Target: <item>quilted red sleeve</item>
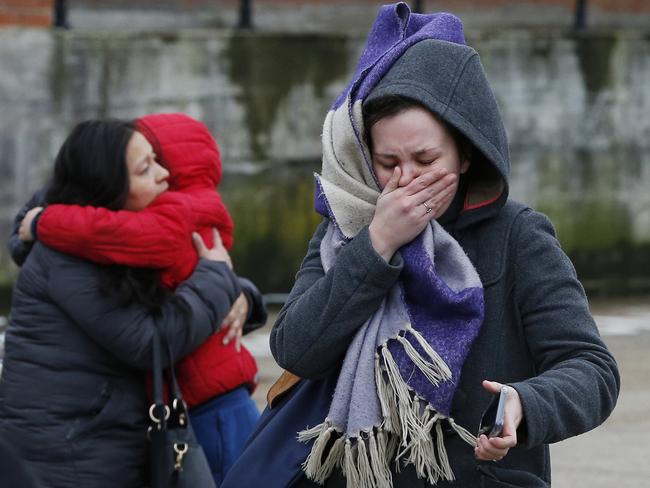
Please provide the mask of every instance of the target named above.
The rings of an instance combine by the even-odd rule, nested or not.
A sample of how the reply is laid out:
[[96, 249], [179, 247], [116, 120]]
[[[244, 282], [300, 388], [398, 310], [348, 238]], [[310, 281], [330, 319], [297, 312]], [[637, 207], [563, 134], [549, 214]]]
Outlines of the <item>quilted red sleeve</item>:
[[[195, 229], [201, 231], [206, 231], [214, 227], [218, 229], [224, 245], [229, 250], [232, 248], [234, 227], [233, 222], [219, 194], [213, 189], [194, 189], [190, 191], [184, 191], [183, 194], [187, 198], [186, 202], [191, 209], [191, 212]], [[211, 232], [200, 232], [206, 241], [206, 245], [213, 246]]]
[[147, 208], [139, 212], [125, 211], [113, 211], [103, 208], [56, 204], [48, 206], [42, 213], [38, 221], [37, 233], [38, 239], [48, 246], [62, 252], [100, 263], [153, 268], [167, 268], [172, 266], [178, 258], [179, 253], [191, 242], [191, 209], [184, 196], [175, 192], [167, 192], [158, 198]]

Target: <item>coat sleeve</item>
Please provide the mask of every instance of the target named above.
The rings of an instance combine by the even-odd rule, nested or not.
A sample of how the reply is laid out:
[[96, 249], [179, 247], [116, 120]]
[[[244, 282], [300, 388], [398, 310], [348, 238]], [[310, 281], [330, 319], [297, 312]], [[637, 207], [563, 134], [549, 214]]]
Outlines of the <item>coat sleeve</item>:
[[268, 317], [268, 313], [261, 294], [257, 287], [249, 280], [239, 276], [239, 283], [248, 302], [249, 308], [248, 316], [243, 328], [243, 333], [246, 334], [255, 330], [265, 325]]
[[215, 324], [220, 324], [241, 291], [236, 277], [225, 263], [201, 259], [194, 272], [176, 291], [172, 299], [168, 300], [158, 311], [154, 312], [136, 303], [124, 305], [102, 292], [100, 284], [101, 272], [97, 265], [68, 256], [60, 255], [62, 259], [56, 259], [51, 269], [48, 286], [51, 299], [82, 329], [97, 343], [110, 352], [121, 361], [137, 369], [146, 370], [151, 368], [151, 349], [154, 326], [161, 331], [162, 337], [169, 343], [175, 361], [190, 353], [215, 331]]
[[114, 211], [99, 207], [54, 204], [49, 206], [41, 213], [38, 223], [38, 239], [49, 247], [61, 252], [104, 264], [117, 263], [122, 265], [155, 268], [168, 268], [174, 264], [191, 239], [192, 221], [191, 209], [183, 195], [176, 192], [166, 192], [145, 209], [138, 212], [124, 210]]
[[8, 244], [8, 249], [13, 260], [18, 266], [22, 266], [30, 251], [34, 243], [35, 242], [25, 242], [20, 239], [18, 232], [23, 219], [28, 211], [35, 207], [44, 206], [46, 189], [44, 188], [34, 194], [30, 200], [24, 205], [15, 217], [14, 220], [12, 231]]
[[530, 447], [546, 443], [553, 443], [595, 428], [607, 418], [615, 406], [620, 387], [620, 378], [615, 360], [603, 342], [589, 310], [586, 297], [572, 264], [556, 240], [553, 226], [546, 217], [531, 210], [519, 217], [520, 223], [516, 236], [515, 293], [525, 337], [534, 362], [536, 376], [512, 385], [520, 394], [525, 418], [523, 445]]
[[325, 274], [320, 257], [320, 244], [327, 228], [327, 220], [319, 226], [310, 242], [307, 254], [303, 261], [288, 300], [280, 312], [271, 334], [270, 342], [271, 350], [278, 364], [285, 369], [303, 378], [319, 378], [338, 365], [357, 329], [374, 313], [389, 290], [396, 282], [402, 269], [402, 259], [397, 253], [389, 263], [376, 253], [370, 241], [367, 228], [363, 230], [340, 250], [333, 266]]

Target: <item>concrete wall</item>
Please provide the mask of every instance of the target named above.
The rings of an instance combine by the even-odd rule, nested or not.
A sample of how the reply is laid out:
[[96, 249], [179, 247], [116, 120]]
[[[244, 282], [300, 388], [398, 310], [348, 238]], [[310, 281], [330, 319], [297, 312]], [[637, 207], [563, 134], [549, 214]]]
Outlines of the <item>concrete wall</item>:
[[[242, 257], [268, 248], [291, 249], [288, 265], [278, 264], [285, 276], [273, 284], [273, 291], [281, 291], [294, 273], [315, 220], [311, 210], [311, 171], [319, 159], [321, 124], [328, 106], [344, 87], [363, 46], [362, 37], [340, 35], [240, 34], [222, 30], [189, 30], [140, 34], [0, 28], [0, 234], [6, 236], [13, 213], [46, 178], [59, 145], [75, 122], [92, 117], [134, 117], [150, 112], [183, 111], [208, 123], [221, 145], [226, 171], [237, 173], [238, 188], [223, 187], [239, 226]], [[548, 212], [558, 226], [561, 241], [580, 265], [584, 277], [598, 282], [602, 269], [622, 278], [631, 274], [644, 286], [650, 284], [648, 253], [650, 249], [650, 74], [650, 36], [636, 31], [603, 31], [577, 36], [554, 30], [483, 30], [471, 32], [468, 39], [479, 51], [502, 108], [512, 147], [512, 195]], [[15, 273], [3, 250], [0, 254], [0, 274]], [[293, 231], [288, 234], [273, 228], [280, 222]], [[258, 269], [262, 258], [251, 269]]]
[[[237, 24], [241, 2], [237, 0], [128, 0], [77, 0], [69, 3], [71, 26], [83, 29], [149, 29], [195, 27], [232, 27]], [[301, 32], [366, 32], [381, 5], [394, 2], [386, 0], [251, 0], [253, 23], [257, 29], [265, 30]], [[449, 11], [461, 16], [468, 28], [516, 26], [556, 26], [567, 27], [573, 24], [576, 0], [421, 0], [423, 12]], [[587, 23], [593, 27], [647, 27], [650, 23], [650, 2], [643, 0], [587, 0]], [[410, 6], [415, 6], [416, 1], [409, 1]]]

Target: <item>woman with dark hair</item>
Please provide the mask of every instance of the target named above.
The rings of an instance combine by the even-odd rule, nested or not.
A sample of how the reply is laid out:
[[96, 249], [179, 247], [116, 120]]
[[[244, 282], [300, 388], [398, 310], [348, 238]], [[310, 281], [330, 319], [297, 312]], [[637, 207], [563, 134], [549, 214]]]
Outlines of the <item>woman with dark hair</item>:
[[[172, 289], [187, 278], [196, 265], [196, 253], [191, 243], [190, 232], [195, 230], [210, 244], [213, 226], [217, 228], [226, 248], [230, 249], [233, 242], [233, 222], [216, 189], [221, 181], [221, 159], [216, 142], [204, 124], [182, 113], [148, 115], [135, 120], [135, 126], [153, 147], [157, 158], [169, 172], [169, 190], [152, 204], [137, 212], [93, 206], [68, 205], [52, 202], [41, 213], [41, 206], [29, 211], [19, 227], [18, 244], [24, 245], [36, 235], [40, 241], [58, 251], [102, 263], [156, 268], [162, 284]], [[257, 384], [257, 366], [254, 358], [240, 342], [241, 336], [265, 324], [266, 312], [260, 293], [250, 281], [239, 277], [242, 293], [221, 325], [221, 329], [192, 353], [178, 363], [176, 370], [183, 396], [190, 409], [190, 417], [198, 440], [206, 452], [217, 486], [230, 466], [239, 454], [260, 414], [250, 396]], [[191, 217], [177, 210], [186, 206], [192, 209]]]
[[[508, 198], [509, 155], [506, 134], [496, 101], [476, 51], [465, 44], [461, 21], [451, 14], [411, 15], [406, 3], [382, 7], [352, 81], [330, 109], [323, 127], [323, 168], [317, 179], [315, 208], [325, 218], [313, 236], [290, 295], [271, 332], [271, 349], [277, 362], [291, 374], [273, 392], [282, 395], [263, 416], [260, 428], [226, 481], [227, 486], [253, 486], [254, 458], [270, 459], [260, 446], [278, 444], [277, 436], [293, 427], [298, 439], [286, 437], [282, 466], [265, 466], [285, 478], [269, 486], [325, 487], [550, 487], [549, 444], [588, 431], [603, 422], [614, 408], [620, 387], [617, 364], [598, 334], [583, 289], [546, 216]], [[497, 395], [505, 399], [502, 422], [493, 422], [481, 415]], [[296, 412], [295, 404], [303, 413], [294, 424], [282, 412]]]
[[[176, 359], [187, 355], [213, 334], [242, 290], [231, 268], [229, 255], [215, 229], [213, 249], [208, 249], [199, 236], [194, 240], [200, 259], [193, 273], [172, 293], [164, 289], [153, 270], [101, 266], [53, 250], [38, 242], [22, 254], [25, 259], [14, 289], [2, 376], [0, 380], [0, 436], [12, 445], [40, 486], [142, 487], [147, 484], [146, 426], [148, 401], [144, 384], [145, 372], [151, 368], [152, 336], [156, 328]], [[89, 121], [78, 124], [64, 143], [55, 161], [54, 175], [46, 195], [47, 202], [99, 206], [114, 209], [143, 210], [167, 190], [169, 172], [157, 163], [150, 143], [130, 124], [119, 121]], [[179, 203], [175, 210], [192, 220], [192, 209]]]

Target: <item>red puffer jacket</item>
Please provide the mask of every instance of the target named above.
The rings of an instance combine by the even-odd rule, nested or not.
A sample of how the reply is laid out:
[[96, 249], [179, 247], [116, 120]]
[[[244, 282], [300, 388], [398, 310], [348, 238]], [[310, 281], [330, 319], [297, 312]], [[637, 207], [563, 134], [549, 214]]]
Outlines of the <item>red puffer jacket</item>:
[[[161, 269], [161, 280], [165, 286], [173, 289], [190, 275], [199, 260], [191, 240], [191, 231], [198, 231], [209, 248], [213, 245], [212, 228], [217, 227], [227, 249], [232, 247], [233, 223], [216, 189], [221, 179], [221, 161], [218, 147], [205, 125], [183, 114], [156, 114], [137, 119], [137, 128], [150, 141], [160, 161], [170, 171], [169, 190], [161, 195], [147, 208], [139, 212], [123, 211], [111, 211], [104, 208], [84, 207], [56, 204], [48, 206], [40, 215], [37, 228], [38, 239], [54, 249], [100, 263]], [[238, 353], [233, 340], [226, 346], [222, 342], [227, 330], [223, 330], [213, 336], [178, 364], [177, 373], [182, 392], [187, 403], [191, 407], [245, 384], [254, 389], [257, 381], [257, 365], [249, 351], [243, 345]]]

